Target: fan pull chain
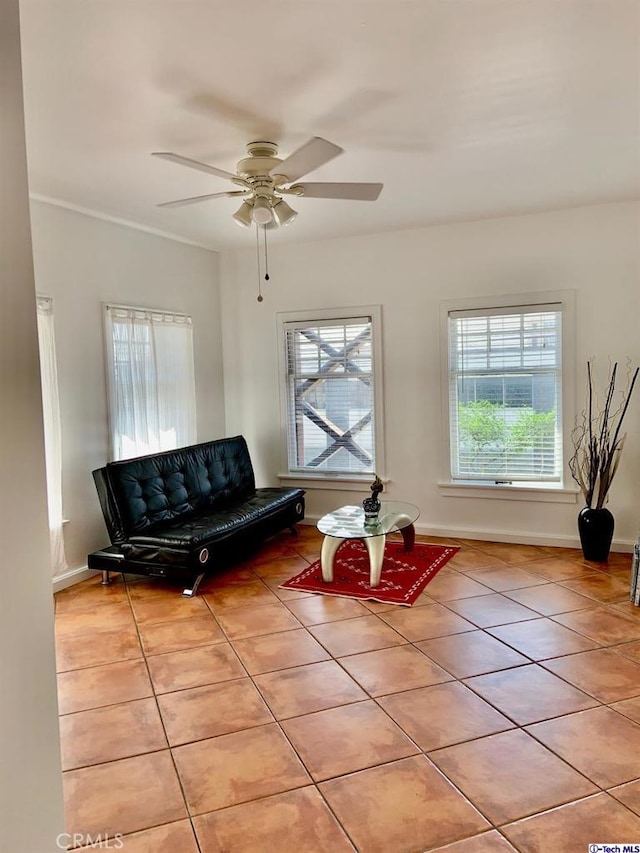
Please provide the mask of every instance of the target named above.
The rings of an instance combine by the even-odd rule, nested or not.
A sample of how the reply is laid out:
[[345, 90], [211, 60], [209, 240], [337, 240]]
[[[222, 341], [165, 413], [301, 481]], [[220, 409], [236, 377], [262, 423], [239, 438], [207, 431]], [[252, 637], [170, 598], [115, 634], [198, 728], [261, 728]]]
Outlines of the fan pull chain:
[[256, 222], [256, 245], [257, 259], [258, 281], [258, 293], [257, 300], [260, 304], [263, 300], [263, 297], [261, 291], [261, 281], [260, 258], [259, 231], [259, 226]]
[[264, 277], [265, 281], [269, 281], [270, 278], [268, 270], [268, 259], [267, 236], [267, 231], [266, 226], [263, 226], [264, 236], [264, 245], [265, 267], [265, 275]]

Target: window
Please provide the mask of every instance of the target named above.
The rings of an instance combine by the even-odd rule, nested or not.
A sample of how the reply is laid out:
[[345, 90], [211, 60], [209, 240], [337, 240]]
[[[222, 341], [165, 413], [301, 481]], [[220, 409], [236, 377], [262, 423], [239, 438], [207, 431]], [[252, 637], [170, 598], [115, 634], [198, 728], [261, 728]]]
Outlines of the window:
[[293, 319], [291, 314], [281, 318], [285, 372], [283, 394], [283, 408], [286, 425], [287, 469], [290, 474], [342, 478], [370, 476], [381, 464], [378, 418], [376, 414], [376, 403], [379, 398], [376, 335], [376, 322], [380, 309], [370, 310], [350, 316], [340, 316], [340, 312], [325, 312], [321, 315]]
[[493, 307], [448, 308], [446, 314], [448, 349], [447, 397], [449, 421], [450, 474], [452, 482], [479, 481], [495, 485], [533, 482], [561, 485], [563, 477], [563, 376], [563, 327], [567, 308], [564, 300], [515, 304], [499, 304]]
[[112, 458], [118, 460], [188, 445], [196, 441], [196, 414], [192, 327], [191, 318], [185, 315], [121, 306], [105, 305], [105, 318]]
[[60, 575], [68, 569], [64, 547], [62, 493], [62, 441], [53, 312], [53, 300], [46, 296], [37, 296], [37, 326], [39, 347], [41, 384], [43, 408], [43, 421], [50, 543], [51, 564], [53, 575]]

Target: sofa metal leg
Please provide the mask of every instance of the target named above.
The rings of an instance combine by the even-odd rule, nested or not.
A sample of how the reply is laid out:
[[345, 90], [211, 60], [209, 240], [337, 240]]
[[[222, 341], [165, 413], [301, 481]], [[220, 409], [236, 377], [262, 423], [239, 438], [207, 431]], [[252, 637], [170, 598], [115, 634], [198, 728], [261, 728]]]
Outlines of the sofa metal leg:
[[201, 582], [205, 575], [204, 571], [198, 575], [193, 582], [190, 588], [184, 588], [182, 595], [185, 597], [194, 597], [196, 594], [199, 586]]
[[289, 527], [290, 532], [294, 535], [297, 536], [298, 534], [298, 530], [295, 524]]
[[112, 581], [111, 580], [109, 574], [109, 570], [103, 570], [102, 572], [102, 576], [101, 585], [110, 585]]

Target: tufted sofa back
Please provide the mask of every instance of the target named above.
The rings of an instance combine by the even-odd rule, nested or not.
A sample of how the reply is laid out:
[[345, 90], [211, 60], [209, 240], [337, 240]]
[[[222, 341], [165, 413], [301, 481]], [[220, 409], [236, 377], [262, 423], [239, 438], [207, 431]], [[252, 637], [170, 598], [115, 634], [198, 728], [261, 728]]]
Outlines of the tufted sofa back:
[[242, 500], [255, 491], [255, 479], [247, 445], [243, 436], [236, 436], [142, 457], [110, 463], [93, 473], [111, 540], [115, 544], [133, 534], [149, 529], [158, 524], [212, 511], [219, 506]]

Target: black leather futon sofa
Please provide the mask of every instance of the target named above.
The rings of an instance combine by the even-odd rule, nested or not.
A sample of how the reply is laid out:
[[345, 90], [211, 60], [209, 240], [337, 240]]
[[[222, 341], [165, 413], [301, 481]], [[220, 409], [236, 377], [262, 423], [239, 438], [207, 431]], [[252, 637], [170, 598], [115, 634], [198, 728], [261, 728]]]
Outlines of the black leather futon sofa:
[[244, 436], [236, 436], [151, 455], [111, 463], [92, 471], [112, 547], [89, 554], [88, 567], [103, 572], [103, 583], [109, 583], [109, 571], [160, 577], [186, 584], [183, 595], [194, 595], [203, 576], [214, 569], [217, 563], [287, 527], [295, 531], [295, 524], [304, 518], [304, 490], [297, 488], [256, 488], [252, 464]]

